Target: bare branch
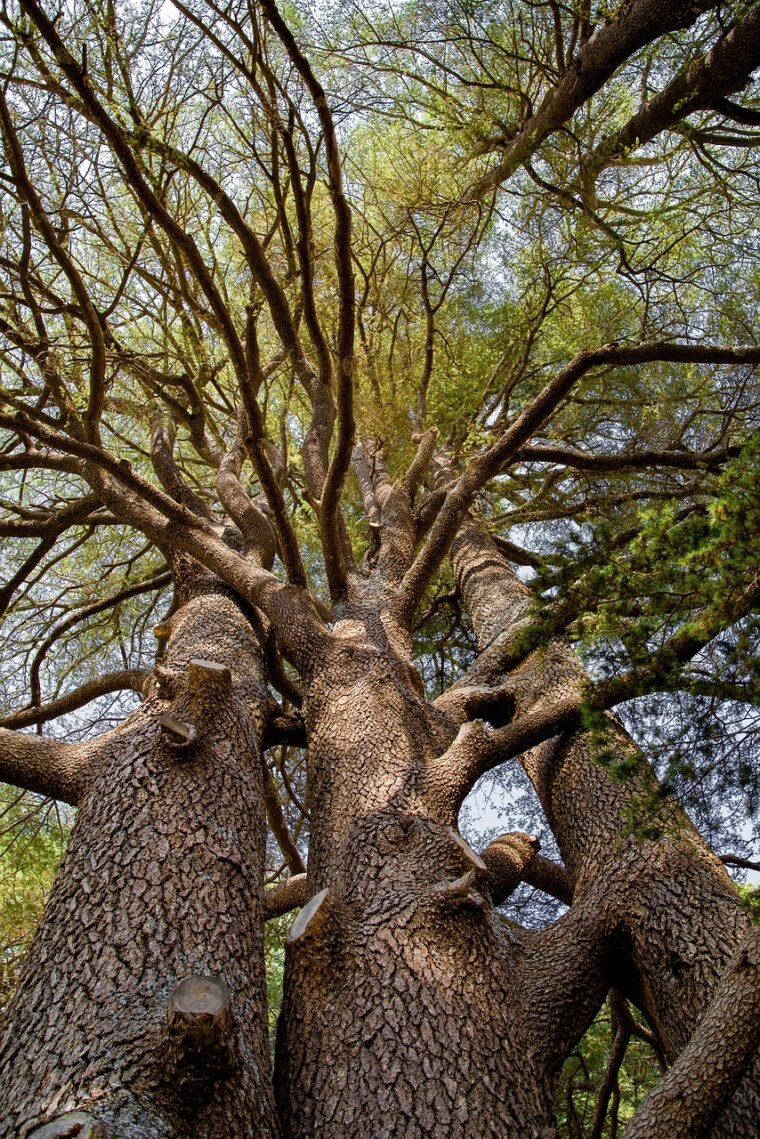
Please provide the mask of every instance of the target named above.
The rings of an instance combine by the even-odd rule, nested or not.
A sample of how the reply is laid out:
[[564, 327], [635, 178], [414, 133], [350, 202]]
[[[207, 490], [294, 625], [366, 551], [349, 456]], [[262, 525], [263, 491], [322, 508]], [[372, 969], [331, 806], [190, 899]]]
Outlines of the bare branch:
[[144, 683], [150, 675], [149, 669], [127, 669], [95, 678], [64, 695], [45, 704], [29, 707], [0, 718], [0, 726], [11, 729], [17, 729], [46, 722], [76, 710], [98, 698], [118, 691], [129, 690], [142, 693]]
[[546, 96], [536, 112], [525, 121], [516, 137], [510, 141], [498, 165], [474, 184], [469, 196], [479, 197], [491, 191], [508, 178], [533, 154], [548, 135], [566, 122], [605, 82], [624, 61], [642, 47], [670, 31], [690, 26], [700, 14], [716, 6], [711, 0], [698, 0], [697, 4], [684, 0], [662, 4], [652, 0], [634, 0], [622, 7], [618, 17], [598, 29], [584, 44], [557, 84]]
[[333, 600], [342, 600], [346, 587], [346, 569], [338, 519], [341, 490], [350, 467], [355, 431], [353, 404], [355, 297], [351, 244], [351, 211], [344, 192], [341, 156], [333, 120], [325, 92], [280, 14], [274, 0], [261, 0], [263, 9], [310, 93], [320, 121], [325, 141], [330, 192], [335, 218], [335, 260], [337, 273], [339, 302], [337, 344], [337, 401], [338, 435], [334, 452], [322, 487], [319, 513], [327, 576]]
[[663, 341], [629, 346], [611, 344], [595, 350], [578, 354], [523, 410], [493, 446], [470, 462], [464, 472], [448, 492], [426, 541], [404, 579], [397, 603], [401, 619], [409, 621], [432, 576], [442, 561], [455, 534], [479, 490], [508, 463], [514, 460], [521, 448], [549, 417], [576, 383], [593, 368], [603, 365], [614, 367], [637, 366], [655, 361], [725, 364], [760, 363], [760, 345], [726, 346], [668, 343]]
[[92, 752], [89, 745], [68, 743], [48, 738], [0, 728], [0, 781], [74, 805], [79, 801]]
[[732, 961], [714, 991], [709, 1005], [687, 1044], [669, 1071], [637, 1110], [625, 1133], [625, 1139], [671, 1139], [675, 1135], [690, 1139], [708, 1134], [753, 1059], [760, 1042], [760, 927], [751, 927], [737, 955]]
[[280, 916], [304, 905], [307, 899], [307, 877], [305, 873], [291, 875], [285, 882], [265, 891], [264, 914], [265, 920]]
[[735, 457], [740, 452], [740, 447], [729, 447], [701, 453], [692, 453], [685, 451], [657, 451], [625, 452], [598, 455], [571, 447], [549, 444], [523, 446], [514, 458], [516, 462], [529, 462], [555, 463], [577, 469], [599, 472], [611, 472], [662, 467], [689, 470], [719, 470], [729, 458]]

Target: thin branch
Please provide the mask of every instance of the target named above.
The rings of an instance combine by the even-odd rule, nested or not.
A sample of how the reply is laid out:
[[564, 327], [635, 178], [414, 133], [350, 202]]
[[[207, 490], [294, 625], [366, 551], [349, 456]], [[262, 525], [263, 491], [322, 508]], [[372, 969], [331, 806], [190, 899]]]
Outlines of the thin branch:
[[723, 364], [760, 363], [760, 345], [723, 346], [680, 344], [661, 341], [629, 346], [611, 344], [592, 351], [581, 352], [549, 382], [516, 418], [493, 446], [470, 462], [464, 472], [449, 490], [425, 543], [405, 576], [397, 601], [398, 612], [402, 620], [410, 621], [423, 593], [442, 561], [454, 536], [479, 490], [507, 464], [513, 461], [528, 440], [550, 416], [576, 383], [593, 368], [603, 365], [612, 367], [637, 366], [656, 361]]

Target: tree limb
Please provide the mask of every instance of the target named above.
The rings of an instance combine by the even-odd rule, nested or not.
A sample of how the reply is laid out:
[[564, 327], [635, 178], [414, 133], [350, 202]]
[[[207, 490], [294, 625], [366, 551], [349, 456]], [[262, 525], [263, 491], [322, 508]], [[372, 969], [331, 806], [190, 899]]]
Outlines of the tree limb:
[[746, 15], [716, 41], [705, 55], [693, 61], [660, 92], [640, 108], [624, 127], [603, 141], [593, 154], [584, 172], [584, 177], [593, 177], [607, 164], [680, 122], [694, 112], [710, 108], [719, 109], [721, 99], [741, 89], [760, 62], [760, 4], [755, 4]]
[[669, 1071], [637, 1110], [625, 1132], [625, 1139], [696, 1139], [709, 1133], [751, 1062], [760, 1044], [760, 927], [751, 927], [738, 953], [724, 973], [702, 1018], [685, 1047]]
[[486, 451], [472, 460], [448, 492], [425, 543], [404, 578], [397, 602], [400, 619], [409, 621], [430, 580], [445, 556], [451, 542], [479, 490], [507, 464], [512, 461], [531, 436], [545, 422], [576, 383], [593, 368], [603, 365], [612, 367], [635, 366], [660, 360], [676, 363], [708, 363], [719, 364], [760, 363], [760, 345], [724, 346], [658, 342], [627, 346], [610, 344], [591, 351], [581, 352], [534, 397], [497, 441]]
[[623, 62], [642, 47], [670, 31], [690, 26], [702, 13], [716, 6], [711, 0], [699, 0], [695, 4], [685, 0], [663, 3], [658, 0], [634, 0], [621, 7], [619, 17], [598, 29], [584, 44], [555, 87], [550, 90], [536, 112], [523, 123], [519, 132], [510, 142], [497, 166], [477, 181], [468, 194], [472, 197], [479, 197], [493, 190], [509, 177], [529, 158], [548, 135], [567, 121], [605, 82]]
[[76, 806], [83, 787], [92, 751], [87, 744], [75, 744], [0, 728], [0, 780], [26, 790], [65, 802]]
[[264, 917], [266, 921], [284, 914], [296, 908], [302, 907], [307, 899], [307, 875], [303, 873], [293, 875], [280, 884], [265, 891], [264, 899]]
[[11, 729], [17, 729], [46, 722], [76, 710], [99, 697], [119, 691], [126, 690], [142, 692], [145, 680], [150, 676], [150, 671], [145, 669], [127, 669], [101, 676], [87, 682], [61, 697], [43, 704], [23, 709], [0, 718], [0, 726]]

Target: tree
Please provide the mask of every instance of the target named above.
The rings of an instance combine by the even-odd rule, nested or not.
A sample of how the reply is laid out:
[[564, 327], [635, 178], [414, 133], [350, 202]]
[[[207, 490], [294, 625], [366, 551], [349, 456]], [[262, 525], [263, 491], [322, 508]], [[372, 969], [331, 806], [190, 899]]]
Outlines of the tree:
[[[11, 540], [3, 597], [9, 662], [0, 774], [7, 783], [78, 807], [69, 848], [4, 1022], [4, 1135], [552, 1136], [559, 1071], [609, 994], [618, 1016], [607, 1098], [633, 1027], [651, 1041], [669, 1070], [632, 1118], [626, 1136], [751, 1136], [758, 1128], [759, 936], [724, 866], [673, 792], [709, 791], [708, 831], [756, 794], [755, 755], [746, 739], [737, 763], [726, 738], [747, 736], [757, 685], [757, 366], [753, 148], [760, 114], [747, 87], [760, 50], [760, 5], [629, 1], [619, 6], [426, 3], [324, 12], [321, 27], [295, 7], [175, 1], [126, 9], [80, 0], [54, 14], [33, 0], [3, 10], [2, 137], [3, 534]], [[547, 859], [534, 835], [514, 830], [476, 852], [456, 830], [461, 805], [480, 778], [520, 769], [558, 850]], [[630, 723], [710, 725], [710, 772], [673, 754], [663, 783], [614, 710], [626, 704]], [[270, 1076], [263, 922], [301, 908], [288, 933], [274, 1077]], [[505, 920], [499, 910], [522, 881], [568, 908], [536, 929]], [[40, 729], [65, 715], [66, 736]]]

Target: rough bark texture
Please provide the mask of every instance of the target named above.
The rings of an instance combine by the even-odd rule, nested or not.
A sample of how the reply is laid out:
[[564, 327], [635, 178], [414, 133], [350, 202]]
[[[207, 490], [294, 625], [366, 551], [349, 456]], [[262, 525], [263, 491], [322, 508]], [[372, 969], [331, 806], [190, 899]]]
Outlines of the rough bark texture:
[[[584, 731], [568, 733], [527, 752], [521, 759], [552, 827], [574, 887], [575, 901], [606, 883], [608, 904], [617, 912], [615, 984], [635, 1000], [646, 1013], [671, 1061], [683, 1050], [749, 924], [725, 869], [675, 802], [662, 796], [654, 775], [615, 715], [609, 714], [599, 739]], [[501, 557], [482, 526], [472, 522], [461, 530], [452, 551], [457, 576], [482, 648], [490, 647], [477, 665], [479, 682], [501, 682], [499, 642], [525, 616], [530, 594]], [[513, 673], [524, 705], [561, 699], [569, 686], [582, 680], [582, 669], [567, 646], [555, 643], [530, 655]], [[760, 1128], [760, 1082], [754, 1069], [711, 1134], [747, 1138]], [[614, 780], [600, 752], [631, 760], [629, 778]]]
[[421, 698], [419, 680], [370, 605], [347, 616], [329, 653], [323, 654], [307, 680], [305, 710], [309, 738], [312, 820], [308, 892], [329, 891], [314, 918], [288, 947], [283, 1015], [280, 1022], [276, 1083], [284, 1130], [290, 1136], [463, 1136], [536, 1137], [550, 1134], [554, 1078], [566, 1051], [594, 1015], [606, 989], [601, 916], [583, 929], [576, 915], [543, 934], [522, 937], [508, 928], [495, 912], [489, 895], [489, 875], [450, 830], [455, 819], [428, 776], [428, 764], [450, 744], [456, 728]]
[[[167, 652], [145, 702], [118, 730], [104, 736], [92, 759], [68, 852], [6, 1020], [0, 1057], [4, 1078], [0, 1099], [0, 1134], [16, 1138], [73, 1110], [88, 1113], [118, 1139], [277, 1135], [269, 1081], [262, 939], [264, 824], [258, 742], [263, 730], [266, 695], [260, 647], [240, 609], [226, 596], [213, 591], [190, 599], [170, 620]], [[212, 1047], [204, 1048], [169, 1025], [169, 998], [177, 983], [193, 975], [218, 977], [232, 995], [225, 1031]], [[198, 738], [187, 748], [158, 723], [162, 714], [193, 725]], [[227, 671], [190, 664], [196, 658], [226, 666]]]
[[[710, 1134], [726, 1097], [737, 1085], [751, 1063], [760, 1042], [760, 928], [750, 930], [737, 956], [730, 964], [715, 991], [705, 1014], [675, 1064], [637, 1112], [625, 1134], [625, 1139], [695, 1139]], [[756, 1134], [759, 1120], [756, 1116], [754, 1128], [745, 1134]]]

